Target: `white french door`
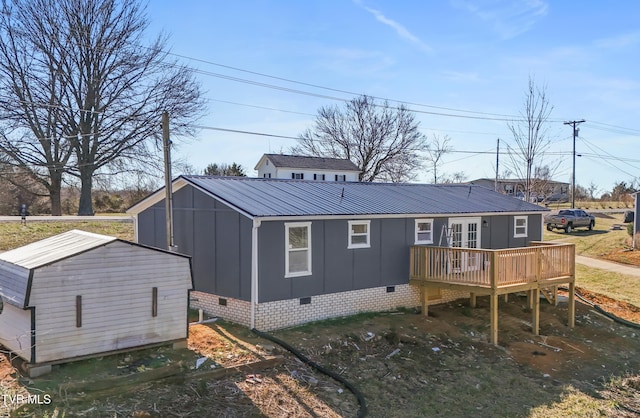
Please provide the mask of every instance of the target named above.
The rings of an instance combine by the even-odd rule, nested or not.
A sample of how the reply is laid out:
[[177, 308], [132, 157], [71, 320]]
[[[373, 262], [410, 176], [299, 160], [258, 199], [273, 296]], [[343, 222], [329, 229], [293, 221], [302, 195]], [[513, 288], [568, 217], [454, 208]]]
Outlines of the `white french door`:
[[[475, 249], [480, 247], [480, 232], [481, 218], [450, 218], [449, 223], [450, 239], [449, 243], [450, 247], [459, 248], [471, 248]], [[451, 269], [455, 272], [461, 272], [473, 270], [478, 270], [480, 267], [480, 259], [479, 254], [471, 252], [456, 252], [451, 258]]]

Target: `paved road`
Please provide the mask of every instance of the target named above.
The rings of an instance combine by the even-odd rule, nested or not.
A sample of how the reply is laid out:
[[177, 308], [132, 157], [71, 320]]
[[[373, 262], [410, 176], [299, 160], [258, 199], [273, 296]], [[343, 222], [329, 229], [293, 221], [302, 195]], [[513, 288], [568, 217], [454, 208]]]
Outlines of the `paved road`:
[[581, 264], [586, 266], [614, 272], [631, 276], [640, 277], [640, 267], [636, 266], [627, 265], [609, 261], [603, 260], [582, 256], [576, 255], [575, 260], [577, 264]]
[[[105, 221], [117, 221], [121, 222], [134, 220], [132, 216], [125, 215], [103, 216], [80, 216], [67, 215], [63, 216], [27, 216], [27, 222], [34, 221], [98, 221], [96, 220]], [[19, 222], [22, 218], [19, 216], [0, 216], [0, 222], [12, 222], [14, 221]]]

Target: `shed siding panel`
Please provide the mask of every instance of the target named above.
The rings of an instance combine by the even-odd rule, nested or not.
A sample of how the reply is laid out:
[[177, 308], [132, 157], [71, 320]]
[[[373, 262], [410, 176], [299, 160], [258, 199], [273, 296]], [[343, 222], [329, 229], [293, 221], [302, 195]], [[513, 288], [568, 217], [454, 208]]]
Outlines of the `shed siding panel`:
[[2, 313], [0, 315], [0, 343], [23, 359], [29, 361], [31, 356], [31, 314], [30, 310], [24, 310], [5, 303]]
[[6, 299], [10, 300], [12, 304], [22, 307], [24, 306], [24, 301], [28, 284], [29, 270], [12, 263], [0, 259], [0, 294]]
[[[187, 337], [188, 290], [191, 286], [188, 259], [118, 242], [110, 244], [39, 269], [34, 273], [31, 304], [37, 306], [36, 313], [36, 362], [44, 362], [183, 338]], [[82, 295], [82, 327], [76, 327], [75, 296]], [[158, 316], [152, 317], [152, 287], [158, 287]]]

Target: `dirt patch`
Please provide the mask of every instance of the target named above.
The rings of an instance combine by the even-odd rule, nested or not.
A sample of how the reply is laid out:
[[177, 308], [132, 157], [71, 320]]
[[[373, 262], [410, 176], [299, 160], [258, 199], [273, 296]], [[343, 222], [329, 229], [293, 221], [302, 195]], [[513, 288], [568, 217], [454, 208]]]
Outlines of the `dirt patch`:
[[[500, 297], [499, 316], [499, 347], [489, 344], [489, 300], [479, 297], [477, 308], [471, 308], [467, 299], [431, 307], [429, 318], [412, 311], [361, 315], [318, 323], [274, 333], [313, 360], [347, 379], [364, 394], [370, 417], [433, 416], [536, 416], [534, 411], [561, 403], [567, 393], [578, 393], [596, 403], [587, 410], [601, 416], [624, 416], [638, 396], [636, 381], [628, 372], [640, 369], [640, 331], [613, 322], [582, 302], [576, 303], [576, 328], [567, 328], [567, 303], [554, 306], [542, 301], [540, 308], [540, 336], [531, 334], [531, 314], [525, 297], [511, 294], [507, 303]], [[69, 367], [55, 369], [51, 376], [30, 380], [17, 380], [11, 368], [5, 369], [6, 381], [16, 390], [50, 394], [51, 405], [29, 405], [19, 410], [18, 416], [160, 417], [181, 416], [208, 416], [331, 417], [356, 416], [359, 406], [355, 397], [344, 386], [302, 362], [288, 352], [241, 327], [217, 321], [212, 324], [191, 326], [188, 350], [182, 350], [183, 375], [103, 393], [84, 397], [80, 394], [63, 393], [53, 388], [54, 379], [70, 381]], [[275, 355], [282, 355], [283, 363], [258, 371], [239, 370], [223, 376], [197, 375], [204, 370], [237, 366]], [[196, 371], [195, 361], [205, 356], [209, 359]], [[587, 294], [593, 300], [606, 305], [601, 295]], [[616, 378], [621, 383], [611, 386], [609, 382]], [[122, 365], [120, 359], [110, 364]], [[132, 353], [131, 363], [137, 362]]]
[[640, 324], [640, 308], [632, 304], [626, 302], [613, 299], [601, 294], [589, 291], [583, 288], [578, 288], [575, 289], [577, 293], [591, 303], [597, 305], [605, 311], [625, 320], [635, 323]]
[[608, 260], [631, 265], [640, 266], [640, 251], [636, 249], [626, 248], [618, 249], [614, 251], [602, 255], [601, 258]]

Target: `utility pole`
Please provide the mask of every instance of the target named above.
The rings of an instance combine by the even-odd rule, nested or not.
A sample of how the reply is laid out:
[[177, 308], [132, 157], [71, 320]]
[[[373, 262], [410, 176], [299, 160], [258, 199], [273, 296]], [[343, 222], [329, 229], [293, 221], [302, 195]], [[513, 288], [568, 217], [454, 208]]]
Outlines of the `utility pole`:
[[578, 121], [568, 121], [563, 123], [566, 125], [571, 125], [573, 129], [573, 153], [572, 158], [573, 158], [572, 181], [572, 193], [571, 208], [575, 208], [575, 187], [576, 189], [575, 179], [576, 154], [575, 144], [576, 146], [576, 139], [578, 130], [575, 126], [586, 121], [583, 119]]
[[166, 226], [166, 231], [167, 249], [170, 251], [175, 251], [173, 229], [173, 199], [172, 186], [171, 163], [171, 159], [170, 150], [171, 144], [169, 132], [169, 117], [168, 112], [164, 111], [162, 115], [162, 132], [164, 156], [165, 186], [165, 190], [166, 194], [165, 198]]
[[494, 191], [498, 192], [498, 188], [499, 168], [499, 156], [500, 144], [500, 140], [498, 137], [497, 142], [496, 162], [496, 173], [495, 178]]

